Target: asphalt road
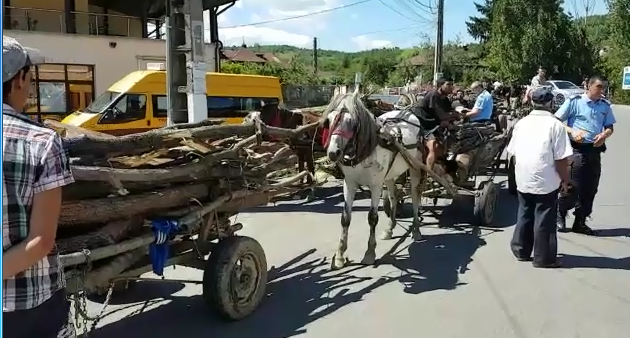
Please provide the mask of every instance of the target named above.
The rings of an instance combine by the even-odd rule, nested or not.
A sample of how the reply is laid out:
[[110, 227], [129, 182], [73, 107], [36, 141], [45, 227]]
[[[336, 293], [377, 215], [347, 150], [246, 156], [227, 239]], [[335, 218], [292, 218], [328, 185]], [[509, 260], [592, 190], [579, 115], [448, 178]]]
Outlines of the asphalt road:
[[[630, 295], [628, 288], [630, 277], [630, 227], [626, 216], [630, 195], [627, 191], [630, 166], [627, 153], [630, 142], [630, 107], [616, 107], [617, 127], [604, 158], [603, 175], [591, 226], [602, 231], [602, 237], [595, 238], [572, 234], [561, 234], [559, 244], [564, 268], [556, 270], [539, 270], [513, 259], [508, 247], [515, 216], [515, 199], [502, 190], [495, 230], [484, 229], [475, 235], [466, 224], [471, 215], [471, 207], [464, 202], [448, 207], [427, 208], [424, 228], [425, 240], [413, 243], [405, 234], [410, 219], [401, 220], [393, 241], [378, 241], [377, 253], [382, 257], [377, 267], [351, 266], [340, 271], [329, 272], [330, 258], [335, 250], [340, 231], [339, 214], [342, 199], [340, 189], [334, 186], [318, 192], [325, 199], [309, 204], [288, 201], [238, 215], [245, 228], [241, 233], [256, 238], [265, 248], [270, 268], [269, 294], [253, 316], [240, 322], [227, 324], [216, 319], [203, 304], [200, 285], [173, 283], [140, 283], [131, 291], [115, 296], [93, 337], [167, 337], [280, 338], [300, 335], [311, 338], [386, 337], [495, 338], [593, 338], [628, 337], [630, 330]], [[362, 199], [355, 204], [348, 251], [350, 260], [360, 261], [366, 246], [367, 236], [367, 199]], [[201, 271], [188, 268], [168, 268], [167, 275], [172, 278], [201, 279]], [[92, 313], [100, 308], [99, 303], [89, 303]], [[385, 215], [381, 213], [380, 227], [385, 226]], [[437, 221], [430, 212], [443, 215]]]

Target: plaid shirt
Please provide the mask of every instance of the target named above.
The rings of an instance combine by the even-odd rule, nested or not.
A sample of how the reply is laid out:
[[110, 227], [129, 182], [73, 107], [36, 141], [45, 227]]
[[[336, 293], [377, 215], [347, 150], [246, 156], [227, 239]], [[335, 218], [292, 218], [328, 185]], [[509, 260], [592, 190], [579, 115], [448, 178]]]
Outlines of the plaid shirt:
[[[29, 231], [30, 216], [34, 194], [60, 187], [72, 183], [73, 179], [68, 159], [64, 151], [60, 137], [52, 130], [16, 113], [10, 106], [3, 104], [2, 197], [3, 208], [2, 243], [4, 252], [27, 238]], [[3, 282], [2, 292], [3, 312], [28, 309], [39, 306], [64, 286], [63, 269], [60, 264], [58, 254], [55, 249], [51, 254], [30, 268]]]

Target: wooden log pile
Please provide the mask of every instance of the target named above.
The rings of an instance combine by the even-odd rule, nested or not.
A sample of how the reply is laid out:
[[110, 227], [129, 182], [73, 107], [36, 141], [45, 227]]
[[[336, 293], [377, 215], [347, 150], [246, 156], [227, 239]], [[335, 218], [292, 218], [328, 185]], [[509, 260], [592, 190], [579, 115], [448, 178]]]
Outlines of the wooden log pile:
[[466, 123], [456, 124], [453, 129], [449, 131], [447, 138], [447, 144], [449, 152], [454, 155], [457, 163], [456, 176], [459, 181], [465, 181], [476, 170], [490, 165], [504, 144], [507, 136], [506, 133], [498, 132], [494, 124], [488, 123], [476, 123]]
[[[279, 181], [276, 172], [295, 167], [297, 160], [290, 147], [290, 143], [302, 134], [316, 128], [316, 122], [293, 130], [269, 127], [262, 124], [234, 125], [219, 125], [213, 121], [163, 128], [139, 134], [117, 137], [65, 125], [55, 121], [45, 121], [47, 125], [62, 135], [76, 182], [63, 188], [63, 200], [57, 237], [57, 249], [70, 276], [80, 271], [87, 273], [82, 284], [91, 291], [97, 291], [133, 265], [148, 258], [148, 246], [155, 238], [151, 225], [152, 220], [163, 218], [172, 219], [177, 222], [182, 233], [169, 239], [177, 243], [185, 236], [198, 236], [206, 242], [239, 230], [240, 224], [230, 224], [229, 218], [245, 208], [265, 204], [274, 196], [290, 193], [303, 188], [302, 181], [309, 174], [305, 172]], [[285, 141], [281, 142], [264, 141], [268, 135]]]

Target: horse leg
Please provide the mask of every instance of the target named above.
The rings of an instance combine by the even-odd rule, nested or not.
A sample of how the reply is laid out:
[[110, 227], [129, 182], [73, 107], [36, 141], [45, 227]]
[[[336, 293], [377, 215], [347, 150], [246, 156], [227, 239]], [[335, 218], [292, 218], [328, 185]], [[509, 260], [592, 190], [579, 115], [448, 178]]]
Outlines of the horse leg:
[[377, 243], [375, 234], [377, 225], [379, 220], [378, 213], [378, 208], [380, 203], [382, 191], [382, 184], [377, 185], [370, 186], [371, 200], [371, 204], [370, 209], [368, 213], [368, 223], [370, 230], [369, 236], [367, 244], [367, 248], [361, 263], [365, 265], [373, 265], [376, 260], [376, 253], [375, 251]]
[[390, 208], [389, 223], [388, 227], [381, 233], [381, 240], [387, 240], [392, 239], [393, 231], [396, 225], [396, 211], [397, 207], [396, 184], [396, 180], [394, 179], [385, 181], [386, 189], [387, 192], [385, 197], [389, 199]]
[[341, 217], [341, 229], [342, 229], [337, 251], [332, 259], [331, 266], [332, 269], [339, 269], [344, 267], [348, 263], [348, 259], [345, 256], [348, 244], [348, 234], [351, 221], [352, 208], [357, 188], [358, 185], [354, 182], [349, 183], [344, 179], [343, 191], [344, 199], [344, 205]]
[[414, 169], [412, 171], [410, 179], [411, 188], [411, 192], [413, 211], [413, 219], [411, 229], [412, 238], [415, 240], [420, 240], [422, 236], [420, 230], [421, 222], [420, 218], [421, 200], [421, 195], [423, 190], [422, 186], [421, 173], [417, 173]]

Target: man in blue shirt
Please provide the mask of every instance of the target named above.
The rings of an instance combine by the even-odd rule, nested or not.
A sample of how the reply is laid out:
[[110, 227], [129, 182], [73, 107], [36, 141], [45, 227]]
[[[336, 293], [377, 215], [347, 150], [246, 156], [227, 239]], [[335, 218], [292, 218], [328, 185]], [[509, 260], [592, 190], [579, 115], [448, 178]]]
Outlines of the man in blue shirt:
[[601, 77], [595, 76], [589, 79], [587, 92], [585, 94], [572, 96], [559, 108], [555, 115], [560, 120], [567, 123], [566, 129], [570, 136], [574, 154], [571, 158], [571, 180], [569, 189], [561, 192], [559, 197], [557, 225], [559, 230], [566, 230], [566, 217], [568, 210], [574, 208], [575, 221], [572, 228], [574, 232], [595, 236], [596, 232], [586, 225], [586, 219], [591, 215], [595, 196], [597, 192], [601, 173], [601, 153], [606, 151], [605, 141], [613, 134], [613, 126], [616, 121], [609, 101], [603, 98], [603, 91], [605, 87], [605, 82]]
[[476, 81], [471, 85], [471, 89], [477, 97], [474, 105], [472, 109], [463, 113], [464, 117], [466, 117], [472, 122], [479, 122], [490, 121], [492, 117], [494, 102], [491, 94], [486, 90], [485, 90], [480, 82]]

